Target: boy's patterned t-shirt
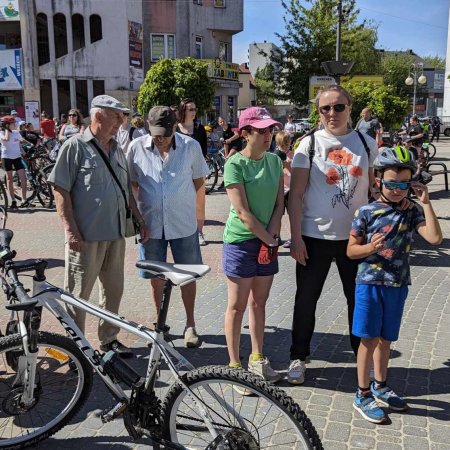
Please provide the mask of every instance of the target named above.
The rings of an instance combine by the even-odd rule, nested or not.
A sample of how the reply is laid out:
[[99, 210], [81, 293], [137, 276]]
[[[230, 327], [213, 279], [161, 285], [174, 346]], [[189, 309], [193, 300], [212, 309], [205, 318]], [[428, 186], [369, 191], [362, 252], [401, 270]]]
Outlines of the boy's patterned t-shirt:
[[412, 209], [402, 210], [385, 203], [377, 201], [364, 206], [356, 211], [352, 224], [351, 235], [357, 237], [363, 237], [363, 243], [369, 243], [374, 233], [382, 233], [385, 238], [383, 249], [374, 254], [367, 257], [359, 264], [356, 284], [372, 284], [399, 287], [411, 284], [409, 258], [413, 233], [417, 226], [426, 220], [416, 204]]

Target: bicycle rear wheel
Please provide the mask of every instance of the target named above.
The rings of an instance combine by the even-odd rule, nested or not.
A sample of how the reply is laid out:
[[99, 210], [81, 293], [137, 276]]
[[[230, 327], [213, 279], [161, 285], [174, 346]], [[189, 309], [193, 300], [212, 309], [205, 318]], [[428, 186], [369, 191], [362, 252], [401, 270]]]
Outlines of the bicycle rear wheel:
[[5, 185], [0, 179], [0, 206], [4, 208], [5, 212], [7, 210], [8, 206], [8, 196], [6, 190]]
[[50, 164], [39, 171], [37, 178], [38, 186], [39, 186], [37, 194], [38, 199], [42, 206], [49, 208], [53, 208], [54, 199], [53, 190], [51, 185], [48, 181], [48, 177], [54, 166], [54, 164]]
[[218, 168], [216, 164], [213, 160], [208, 158], [206, 161], [209, 171], [208, 175], [206, 177], [205, 182], [205, 186], [206, 194], [209, 194], [214, 188], [217, 182], [218, 178]]
[[41, 332], [38, 341], [38, 351], [36, 371], [36, 383], [34, 403], [28, 407], [20, 403], [23, 390], [22, 382], [25, 370], [17, 372], [14, 368], [21, 367], [22, 342], [19, 333], [0, 338], [0, 449], [24, 448], [35, 445], [40, 441], [49, 437], [67, 424], [80, 409], [88, 397], [92, 386], [92, 370], [89, 364], [73, 341], [63, 336]]
[[[163, 403], [161, 416], [163, 437], [189, 449], [219, 448], [219, 444], [227, 442], [229, 450], [252, 450], [274, 448], [278, 450], [317, 449], [323, 448], [315, 428], [300, 407], [282, 390], [243, 370], [231, 369], [224, 366], [210, 366], [191, 371], [183, 376], [183, 380], [194, 394], [198, 403], [208, 412], [213, 427], [218, 436], [214, 438], [191, 396], [177, 382], [171, 387]], [[241, 391], [247, 392], [244, 396]]]
[[436, 148], [434, 144], [430, 143], [428, 143], [429, 159], [430, 160], [434, 158], [436, 154]]

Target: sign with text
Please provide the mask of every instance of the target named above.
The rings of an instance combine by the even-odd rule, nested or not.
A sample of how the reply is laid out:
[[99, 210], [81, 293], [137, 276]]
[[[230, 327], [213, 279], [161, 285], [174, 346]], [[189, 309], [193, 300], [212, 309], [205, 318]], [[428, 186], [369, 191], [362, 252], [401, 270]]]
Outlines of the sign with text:
[[327, 86], [336, 84], [334, 77], [328, 76], [310, 76], [309, 85], [309, 98], [310, 100], [314, 99], [319, 91], [320, 90]]
[[0, 22], [5, 21], [16, 21], [20, 20], [18, 0], [0, 0]]
[[224, 61], [218, 58], [215, 60], [205, 59], [201, 61], [205, 62], [208, 66], [208, 75], [210, 78], [217, 79], [233, 80], [238, 81], [239, 75], [239, 65], [235, 63]]
[[21, 49], [14, 49], [12, 50], [4, 50], [0, 51], [0, 90], [23, 90], [22, 67]]
[[25, 101], [25, 121], [32, 124], [34, 130], [39, 130], [40, 128], [39, 102], [37, 101]]
[[378, 85], [382, 85], [383, 83], [383, 76], [379, 75], [348, 75], [340, 77], [340, 81], [343, 83], [346, 82], [353, 83], [366, 82], [370, 82]]
[[143, 54], [142, 50], [143, 42], [143, 29], [142, 24], [132, 21], [128, 21], [129, 37], [129, 56], [130, 78], [130, 83], [137, 81], [138, 82], [143, 82]]

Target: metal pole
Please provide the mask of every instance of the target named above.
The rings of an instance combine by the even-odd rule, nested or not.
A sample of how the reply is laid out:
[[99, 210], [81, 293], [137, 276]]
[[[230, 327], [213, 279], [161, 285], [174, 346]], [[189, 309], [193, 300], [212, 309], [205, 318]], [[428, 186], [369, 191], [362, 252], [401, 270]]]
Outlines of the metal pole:
[[416, 97], [417, 76], [416, 66], [417, 65], [413, 64], [413, 78], [414, 82], [413, 87], [413, 116], [415, 115]]
[[338, 5], [338, 19], [337, 28], [336, 49], [336, 61], [340, 61], [341, 51], [341, 25], [343, 20], [342, 13], [342, 2], [343, 1], [339, 0]]

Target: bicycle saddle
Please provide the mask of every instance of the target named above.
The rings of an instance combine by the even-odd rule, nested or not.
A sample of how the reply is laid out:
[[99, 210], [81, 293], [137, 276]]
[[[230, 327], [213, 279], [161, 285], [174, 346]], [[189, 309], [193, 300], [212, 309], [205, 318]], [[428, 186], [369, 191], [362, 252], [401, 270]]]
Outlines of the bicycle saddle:
[[145, 260], [141, 260], [136, 263], [136, 267], [147, 271], [155, 275], [162, 276], [170, 281], [175, 285], [184, 285], [189, 283], [198, 278], [200, 278], [210, 271], [210, 267], [206, 265], [194, 264], [190, 265], [186, 264], [180, 264], [166, 263], [157, 261]]

